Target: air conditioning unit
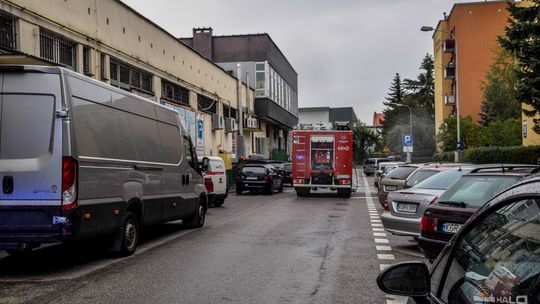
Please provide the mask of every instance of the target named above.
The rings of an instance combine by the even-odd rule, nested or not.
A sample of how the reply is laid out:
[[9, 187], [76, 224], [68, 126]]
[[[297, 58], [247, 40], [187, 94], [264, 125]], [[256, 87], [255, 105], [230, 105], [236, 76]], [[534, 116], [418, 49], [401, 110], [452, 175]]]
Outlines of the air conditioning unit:
[[452, 106], [456, 104], [455, 95], [451, 94], [447, 94], [446, 96], [445, 94], [445, 105], [450, 106]]
[[454, 51], [455, 45], [455, 40], [451, 39], [447, 40], [446, 39], [443, 43], [443, 52], [448, 53], [450, 53]]
[[223, 115], [219, 114], [213, 114], [212, 125], [212, 129], [215, 130], [220, 130], [224, 128], [225, 123]]
[[284, 131], [280, 129], [279, 131], [278, 129], [278, 136], [279, 138], [283, 138], [284, 136]]
[[225, 131], [229, 133], [237, 130], [237, 123], [235, 118], [226, 118], [225, 121]]
[[254, 129], [258, 129], [259, 127], [259, 122], [257, 118], [251, 118], [251, 127]]

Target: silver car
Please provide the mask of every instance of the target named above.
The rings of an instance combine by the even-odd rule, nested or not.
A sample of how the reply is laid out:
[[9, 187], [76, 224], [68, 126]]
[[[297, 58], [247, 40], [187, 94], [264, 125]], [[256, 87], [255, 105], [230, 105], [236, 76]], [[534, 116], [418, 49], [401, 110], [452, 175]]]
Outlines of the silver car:
[[403, 162], [381, 162], [378, 164], [378, 168], [374, 173], [374, 186], [378, 188], [381, 179], [392, 170], [396, 168], [399, 165], [404, 165], [407, 163]]
[[414, 187], [404, 190], [391, 192], [388, 195], [388, 210], [383, 213], [381, 217], [385, 230], [395, 235], [410, 236], [417, 238], [420, 234], [420, 224], [422, 215], [427, 207], [433, 202], [464, 174], [469, 173], [472, 169], [471, 167], [463, 168], [456, 168], [440, 167], [441, 172], [434, 175], [428, 178]]

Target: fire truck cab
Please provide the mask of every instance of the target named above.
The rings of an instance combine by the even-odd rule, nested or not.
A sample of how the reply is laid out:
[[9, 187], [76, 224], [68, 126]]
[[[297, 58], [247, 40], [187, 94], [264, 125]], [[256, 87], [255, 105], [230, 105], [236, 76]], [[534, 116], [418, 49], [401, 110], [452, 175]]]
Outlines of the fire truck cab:
[[338, 196], [343, 197], [350, 197], [353, 189], [353, 141], [352, 132], [348, 126], [348, 122], [335, 122], [335, 130], [315, 130], [307, 128], [304, 125], [301, 130], [294, 130], [292, 136], [292, 172], [293, 184], [298, 196], [303, 197], [309, 195], [311, 190], [315, 190], [322, 188], [337, 191]]

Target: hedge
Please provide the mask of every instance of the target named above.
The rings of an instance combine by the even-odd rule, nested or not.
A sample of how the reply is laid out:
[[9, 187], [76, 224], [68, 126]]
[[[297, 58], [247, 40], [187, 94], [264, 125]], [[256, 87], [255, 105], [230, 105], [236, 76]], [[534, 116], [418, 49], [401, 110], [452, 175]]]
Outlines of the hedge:
[[[466, 162], [478, 164], [489, 163], [501, 163], [524, 164], [540, 164], [540, 146], [530, 146], [526, 147], [522, 146], [511, 146], [509, 147], [482, 147], [465, 150], [464, 153], [463, 161]], [[436, 153], [433, 157], [434, 161], [441, 162], [454, 161], [454, 151], [448, 152]]]

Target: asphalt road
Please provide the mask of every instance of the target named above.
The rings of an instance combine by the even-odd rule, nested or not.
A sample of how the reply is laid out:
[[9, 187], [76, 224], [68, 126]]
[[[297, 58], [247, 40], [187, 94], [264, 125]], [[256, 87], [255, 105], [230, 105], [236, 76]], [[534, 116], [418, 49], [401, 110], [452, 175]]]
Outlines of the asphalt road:
[[120, 259], [113, 257], [99, 249], [99, 241], [68, 246], [58, 245], [41, 249], [24, 258], [9, 257], [0, 252], [0, 303], [287, 303], [405, 303], [405, 299], [385, 295], [377, 288], [375, 280], [381, 268], [399, 261], [423, 259], [413, 239], [392, 236], [383, 232], [378, 215], [381, 211], [371, 178], [360, 177], [357, 193], [350, 199], [335, 198], [327, 193], [317, 193], [312, 197], [298, 198], [291, 189], [270, 196], [253, 194], [229, 196], [223, 207], [209, 209], [206, 226], [198, 230], [183, 230], [178, 223], [165, 224], [146, 230], [136, 254], [128, 258]]

